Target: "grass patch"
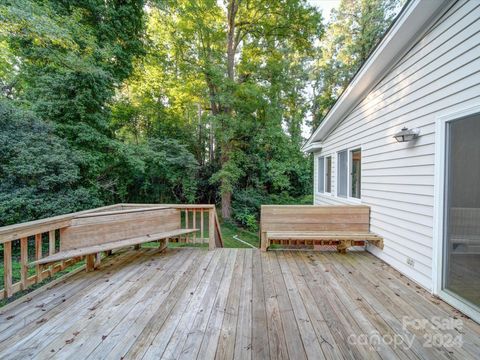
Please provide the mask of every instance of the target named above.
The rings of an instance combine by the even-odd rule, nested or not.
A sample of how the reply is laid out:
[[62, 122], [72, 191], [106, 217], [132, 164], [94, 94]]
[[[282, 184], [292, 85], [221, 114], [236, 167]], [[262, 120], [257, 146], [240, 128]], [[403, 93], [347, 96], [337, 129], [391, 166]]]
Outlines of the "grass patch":
[[224, 243], [224, 247], [229, 248], [249, 248], [251, 247], [235, 239], [235, 236], [246, 242], [252, 245], [257, 248], [259, 247], [259, 237], [258, 235], [241, 228], [230, 222], [225, 221], [221, 223], [222, 236]]

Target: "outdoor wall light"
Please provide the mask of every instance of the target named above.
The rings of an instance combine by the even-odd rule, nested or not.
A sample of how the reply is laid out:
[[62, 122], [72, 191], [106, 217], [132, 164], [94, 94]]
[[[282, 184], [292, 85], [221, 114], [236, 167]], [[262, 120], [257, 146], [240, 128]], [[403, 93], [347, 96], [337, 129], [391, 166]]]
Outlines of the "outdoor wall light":
[[415, 139], [418, 138], [420, 132], [419, 128], [409, 129], [407, 127], [403, 127], [400, 132], [396, 133], [393, 137], [395, 138], [397, 142], [407, 142]]

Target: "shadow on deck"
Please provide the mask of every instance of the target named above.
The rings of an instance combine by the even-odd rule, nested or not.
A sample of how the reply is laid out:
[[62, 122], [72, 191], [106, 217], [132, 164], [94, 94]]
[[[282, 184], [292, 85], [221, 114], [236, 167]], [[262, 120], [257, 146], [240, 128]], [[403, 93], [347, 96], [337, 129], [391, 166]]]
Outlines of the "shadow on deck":
[[111, 257], [95, 272], [80, 272], [57, 284], [48, 286], [0, 310], [0, 359], [49, 358], [123, 358], [166, 359], [189, 358], [209, 359], [254, 358], [266, 359], [377, 358], [440, 359], [444, 358], [475, 359], [480, 355], [480, 327], [443, 302], [435, 298], [384, 263], [367, 252], [355, 251], [346, 254], [304, 251], [272, 251], [263, 253], [255, 249], [217, 249], [212, 251], [185, 249], [169, 249], [162, 254], [156, 249], [148, 249], [121, 251]]

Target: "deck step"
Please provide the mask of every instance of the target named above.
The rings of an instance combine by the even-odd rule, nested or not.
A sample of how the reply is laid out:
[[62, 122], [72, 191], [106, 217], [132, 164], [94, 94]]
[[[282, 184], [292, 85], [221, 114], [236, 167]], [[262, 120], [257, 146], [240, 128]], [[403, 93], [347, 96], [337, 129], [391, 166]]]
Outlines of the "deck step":
[[72, 258], [83, 256], [116, 249], [163, 239], [193, 233], [199, 231], [199, 229], [179, 229], [177, 230], [145, 235], [144, 236], [106, 243], [100, 245], [96, 245], [74, 249], [62, 251], [30, 263], [29, 266], [39, 265], [66, 260]]

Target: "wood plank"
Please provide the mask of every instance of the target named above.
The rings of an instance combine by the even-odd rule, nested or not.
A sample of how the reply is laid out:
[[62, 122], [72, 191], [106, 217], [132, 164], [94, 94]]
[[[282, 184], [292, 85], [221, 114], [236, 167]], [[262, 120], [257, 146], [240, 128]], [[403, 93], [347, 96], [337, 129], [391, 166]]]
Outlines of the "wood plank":
[[263, 273], [262, 260], [260, 252], [255, 250], [256, 251], [252, 251], [253, 256], [252, 265], [252, 344], [252, 359], [270, 359], [268, 337], [268, 333], [266, 307], [266, 302], [263, 281]]
[[380, 359], [378, 353], [368, 344], [360, 346], [356, 346], [345, 341], [349, 336], [356, 336], [365, 335], [359, 327], [351, 313], [332, 290], [330, 283], [324, 276], [325, 269], [320, 268], [313, 252], [307, 253], [303, 252], [299, 252], [296, 261], [314, 297], [316, 303], [324, 316], [325, 316], [331, 332], [334, 337], [343, 357], [351, 359], [368, 358]]
[[[228, 255], [223, 276], [219, 285], [210, 315], [204, 311], [196, 317], [193, 329], [185, 344], [180, 358], [188, 359], [194, 356], [201, 359], [214, 359], [222, 324], [225, 313], [225, 308], [228, 297], [228, 293], [232, 279], [236, 256], [237, 254], [237, 249], [232, 250], [227, 250]], [[220, 251], [225, 252], [225, 250]]]
[[327, 319], [316, 305], [314, 296], [311, 291], [306, 282], [305, 277], [300, 270], [295, 260], [296, 254], [292, 254], [290, 251], [285, 254], [285, 261], [288, 266], [288, 270], [291, 274], [296, 284], [298, 291], [314, 329], [324, 355], [328, 359], [342, 359], [343, 357], [332, 333]]
[[[135, 342], [128, 348], [129, 344], [122, 342], [118, 344], [111, 354], [118, 354], [121, 358], [124, 351], [120, 349], [128, 350], [124, 355], [125, 358], [143, 358], [149, 350], [151, 355], [154, 351], [150, 347], [158, 349], [157, 355], [161, 356], [171, 336], [176, 328], [177, 321], [186, 310], [199, 284], [213, 260], [214, 254], [219, 255], [219, 253], [211, 252], [200, 252], [202, 259], [201, 263], [194, 272], [188, 282], [186, 288], [177, 287], [175, 292], [171, 293], [166, 302], [162, 305], [161, 310], [156, 312], [155, 316], [151, 318], [139, 335]], [[108, 358], [119, 358], [109, 354]], [[163, 326], [167, 324], [171, 327]]]
[[[396, 303], [388, 300], [379, 288], [382, 287], [379, 283], [374, 271], [370, 275], [371, 269], [368, 274], [364, 272], [361, 265], [357, 263], [355, 259], [359, 257], [356, 253], [349, 256], [342, 256], [339, 263], [334, 266], [342, 271], [344, 277], [348, 277], [353, 284], [359, 289], [358, 291], [362, 298], [366, 302], [374, 309], [376, 313], [381, 314], [381, 318], [388, 324], [394, 334], [403, 338], [411, 340], [411, 344], [408, 350], [405, 354], [408, 358], [431, 358], [444, 357], [436, 353], [436, 351], [429, 347], [425, 347], [419, 339], [424, 335], [407, 330], [402, 322], [403, 318], [402, 313]], [[403, 347], [399, 347], [393, 350], [403, 350]], [[387, 328], [381, 333], [390, 332]]]
[[[107, 353], [109, 358], [119, 359], [126, 351], [124, 347], [128, 348], [136, 339], [139, 333], [144, 329], [145, 325], [156, 313], [162, 309], [165, 300], [173, 293], [178, 286], [182, 287], [190, 280], [190, 276], [200, 263], [202, 259], [199, 252], [193, 252], [171, 272], [170, 278], [165, 278], [166, 281], [159, 286], [153, 288], [144, 299], [144, 300], [133, 305], [117, 325], [112, 325], [109, 321], [108, 326], [102, 333], [102, 339], [92, 352], [88, 353], [84, 348], [81, 352], [89, 359], [105, 359]], [[156, 276], [158, 272], [151, 270], [150, 273]], [[94, 347], [89, 344], [90, 348]]]
[[235, 261], [234, 272], [228, 295], [227, 303], [225, 309], [225, 313], [222, 325], [215, 358], [218, 359], [233, 359], [234, 355], [235, 341], [237, 328], [236, 324], [237, 324], [239, 308], [241, 287], [243, 280], [243, 275], [245, 264], [245, 258], [246, 252], [242, 249], [238, 249], [237, 257]]
[[308, 358], [326, 359], [322, 350], [315, 331], [312, 325], [313, 319], [310, 318], [298, 290], [297, 285], [292, 275], [287, 263], [284, 252], [278, 252], [277, 257], [284, 280], [293, 313], [302, 341], [306, 353]]
[[263, 284], [265, 295], [265, 302], [267, 323], [268, 337], [269, 351], [271, 359], [289, 359], [288, 354], [285, 336], [278, 302], [273, 279], [273, 275], [271, 267], [269, 265], [269, 257], [275, 256], [271, 253], [262, 253], [261, 256], [262, 262]]
[[69, 250], [61, 251], [51, 256], [49, 256], [31, 263], [31, 265], [44, 264], [63, 260], [95, 253], [99, 253], [103, 251], [119, 249], [120, 248], [153, 241], [176, 236], [197, 231], [197, 229], [181, 229], [165, 232], [157, 233], [139, 237], [107, 243]]
[[[110, 296], [101, 296], [101, 303], [91, 304], [94, 306], [87, 308], [88, 313], [95, 315], [91, 318], [88, 316], [75, 314], [67, 326], [57, 325], [57, 328], [46, 336], [54, 341], [39, 346], [37, 357], [43, 358], [53, 350], [57, 358], [68, 358], [78, 353], [88, 354], [104, 340], [103, 336], [108, 335], [111, 330], [127, 317], [131, 310], [138, 304], [148, 303], [150, 295], [162, 290], [170, 285], [175, 271], [181, 264], [185, 263], [192, 253], [191, 249], [184, 249], [187, 251], [177, 252], [175, 256], [161, 256], [153, 258], [148, 261], [142, 274], [136, 281], [126, 283]], [[58, 331], [58, 326], [63, 327], [62, 332]]]
[[[436, 317], [448, 318], [452, 319], [457, 317], [458, 312], [451, 308], [452, 312], [448, 313], [437, 306], [432, 306], [440, 303], [439, 299], [433, 298], [429, 301], [421, 300], [417, 292], [412, 284], [405, 286], [399, 279], [402, 275], [398, 273], [394, 276], [390, 274], [386, 274], [380, 269], [375, 272], [375, 279], [376, 283], [382, 285], [377, 288], [383, 293], [382, 297], [387, 297], [388, 300], [397, 307], [396, 313], [402, 316], [402, 321], [404, 316], [417, 319], [425, 319], [429, 325], [419, 330], [411, 326], [406, 327], [409, 331], [415, 333], [420, 339], [424, 339], [426, 333], [433, 337], [440, 335], [432, 321]], [[478, 335], [472, 336], [472, 332], [462, 331], [462, 347], [456, 350], [466, 358], [480, 350], [480, 338]], [[442, 336], [450, 336], [454, 337], [458, 335], [457, 329], [445, 329]], [[373, 258], [375, 263], [378, 262], [384, 264], [381, 260]], [[360, 253], [358, 257], [366, 257], [366, 254]], [[361, 260], [362, 266], [366, 266]], [[438, 351], [439, 347], [433, 349]], [[449, 352], [445, 350], [444, 354]], [[439, 357], [444, 355], [435, 355]]]
[[238, 313], [237, 326], [235, 340], [234, 359], [252, 359], [252, 279], [252, 260], [253, 250], [249, 249], [245, 249], [245, 261], [241, 286], [240, 293]]
[[[218, 258], [216, 258], [216, 263], [212, 263], [209, 270], [205, 275], [201, 282], [197, 291], [194, 295], [188, 309], [182, 315], [180, 320], [176, 324], [177, 326], [167, 345], [162, 355], [149, 356], [150, 352], [146, 354], [151, 358], [158, 358], [160, 357], [170, 359], [176, 359], [180, 357], [184, 345], [188, 337], [197, 313], [204, 311], [204, 306], [208, 309], [208, 305], [204, 305], [204, 300], [204, 299], [208, 300], [213, 294], [207, 294], [209, 290], [214, 289], [220, 275], [223, 275], [223, 270], [226, 262], [227, 252], [218, 252], [219, 254]], [[212, 282], [213, 286], [209, 286]]]
[[270, 270], [273, 275], [273, 281], [278, 303], [280, 315], [282, 320], [283, 328], [289, 357], [295, 359], [306, 359], [307, 357], [303, 343], [293, 311], [292, 306], [278, 260], [276, 253], [272, 253], [273, 256], [267, 257]]
[[[65, 311], [70, 304], [75, 303], [78, 299], [89, 298], [89, 289], [98, 284], [106, 285], [105, 280], [95, 273], [74, 276], [78, 271], [74, 270], [72, 277], [65, 275], [62, 280], [57, 283], [55, 279], [52, 285], [56, 284], [54, 293], [49, 291], [51, 285], [48, 284], [22, 298], [21, 302], [17, 301], [2, 308], [0, 326], [0, 344], [7, 340], [10, 336], [17, 335], [22, 335], [27, 336], [40, 326], [37, 321], [40, 319], [47, 319], [56, 316]], [[115, 283], [118, 275], [127, 282], [130, 275], [134, 277], [139, 264], [132, 265], [132, 261], [135, 261], [141, 255], [129, 256], [124, 253], [113, 258], [103, 267], [106, 269], [116, 268], [118, 270], [109, 277], [109, 284]], [[119, 264], [122, 265], [121, 269], [114, 267]], [[79, 271], [84, 268], [80, 266]], [[11, 308], [10, 305], [16, 305]]]

